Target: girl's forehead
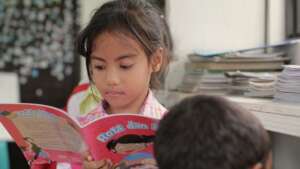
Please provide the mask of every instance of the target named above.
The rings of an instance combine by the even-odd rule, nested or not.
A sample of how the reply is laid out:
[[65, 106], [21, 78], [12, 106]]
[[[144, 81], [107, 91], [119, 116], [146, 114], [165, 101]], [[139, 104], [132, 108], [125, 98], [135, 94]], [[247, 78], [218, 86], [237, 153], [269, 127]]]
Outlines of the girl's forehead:
[[104, 59], [116, 59], [119, 57], [126, 55], [145, 55], [145, 54], [144, 50], [137, 40], [136, 40], [132, 37], [119, 32], [103, 32], [96, 37], [93, 42], [92, 53], [91, 52], [92, 57], [100, 57]]
[[136, 39], [131, 36], [121, 32], [107, 32], [107, 31], [100, 34], [95, 38], [93, 42], [93, 46], [92, 50], [94, 50], [98, 48], [102, 49], [103, 48], [111, 48], [112, 46], [116, 47], [116, 46], [121, 48], [124, 49], [142, 49], [141, 45], [139, 43]]

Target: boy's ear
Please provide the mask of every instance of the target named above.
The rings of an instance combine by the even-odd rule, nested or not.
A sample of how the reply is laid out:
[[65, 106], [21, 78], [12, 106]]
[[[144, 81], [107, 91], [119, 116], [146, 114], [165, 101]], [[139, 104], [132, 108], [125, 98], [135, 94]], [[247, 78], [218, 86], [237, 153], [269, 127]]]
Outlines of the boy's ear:
[[257, 163], [248, 169], [263, 169], [263, 167], [262, 163], [258, 162], [260, 163]]
[[154, 54], [153, 52], [153, 57], [151, 59], [151, 63], [152, 71], [154, 72], [158, 72], [160, 70], [163, 60], [163, 48], [159, 47], [161, 48], [158, 48], [155, 52]]

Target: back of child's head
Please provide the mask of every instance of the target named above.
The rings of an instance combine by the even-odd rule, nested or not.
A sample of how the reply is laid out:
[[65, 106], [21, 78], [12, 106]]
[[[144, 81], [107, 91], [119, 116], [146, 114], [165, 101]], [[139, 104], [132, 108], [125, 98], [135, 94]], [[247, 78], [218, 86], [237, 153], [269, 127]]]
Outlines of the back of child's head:
[[91, 62], [90, 55], [92, 51], [93, 42], [97, 36], [105, 32], [114, 33], [132, 38], [140, 44], [146, 55], [149, 61], [154, 53], [159, 49], [163, 49], [162, 65], [160, 71], [153, 73], [151, 78], [150, 87], [157, 87], [160, 76], [164, 74], [167, 66], [171, 58], [171, 54], [173, 46], [169, 28], [163, 15], [162, 12], [145, 0], [114, 0], [106, 3], [96, 10], [89, 23], [80, 33], [77, 40], [77, 49], [80, 55], [84, 56], [86, 59], [86, 65], [89, 78], [91, 80], [91, 76], [89, 68]]
[[270, 153], [270, 140], [268, 134], [259, 121], [251, 113], [244, 110], [223, 98], [215, 96], [196, 96], [185, 99], [171, 108], [169, 112], [161, 121], [156, 136], [154, 147], [156, 158], [160, 169], [249, 169], [257, 164], [265, 165]]

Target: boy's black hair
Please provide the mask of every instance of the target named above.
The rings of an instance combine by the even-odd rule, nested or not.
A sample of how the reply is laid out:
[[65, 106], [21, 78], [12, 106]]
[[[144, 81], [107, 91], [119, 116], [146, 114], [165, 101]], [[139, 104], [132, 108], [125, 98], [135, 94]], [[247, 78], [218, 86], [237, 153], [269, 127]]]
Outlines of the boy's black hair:
[[90, 65], [91, 61], [90, 56], [94, 39], [100, 34], [105, 32], [120, 33], [137, 41], [142, 47], [149, 61], [152, 56], [159, 48], [163, 48], [163, 60], [160, 72], [153, 72], [150, 83], [150, 87], [158, 87], [160, 77], [164, 75], [167, 66], [171, 59], [171, 54], [173, 47], [170, 31], [162, 12], [145, 0], [114, 0], [106, 3], [96, 10], [89, 23], [80, 33], [77, 39], [76, 46], [78, 53], [86, 58], [86, 66], [89, 78], [91, 80], [91, 76]]
[[116, 145], [119, 143], [127, 144], [134, 143], [150, 143], [154, 141], [155, 136], [153, 135], [148, 135], [150, 136], [144, 135], [137, 135], [133, 134], [130, 134], [122, 136], [116, 140], [112, 140], [107, 143], [107, 148], [110, 150], [114, 150]]
[[270, 142], [269, 135], [258, 120], [253, 115], [221, 97], [213, 96], [196, 96], [185, 99], [176, 105], [172, 107], [168, 114], [161, 120], [156, 136], [154, 144], [155, 155], [160, 169], [247, 169], [259, 162], [264, 164], [270, 152]]

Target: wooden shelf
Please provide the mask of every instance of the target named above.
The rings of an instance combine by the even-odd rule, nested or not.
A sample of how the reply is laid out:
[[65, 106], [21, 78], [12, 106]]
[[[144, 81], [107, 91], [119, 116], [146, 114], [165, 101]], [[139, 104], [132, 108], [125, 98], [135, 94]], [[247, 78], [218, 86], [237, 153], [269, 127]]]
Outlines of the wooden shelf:
[[[230, 96], [224, 96], [228, 99], [241, 105], [241, 106], [255, 114], [261, 121], [267, 130], [284, 134], [294, 136], [300, 138], [300, 104], [296, 104], [280, 102], [276, 102], [271, 99], [264, 99], [250, 98]], [[191, 96], [196, 94], [192, 94], [176, 92], [156, 91], [155, 94], [158, 98], [158, 100], [167, 107], [171, 106], [180, 100], [186, 97]]]
[[255, 114], [261, 121], [267, 130], [298, 137], [300, 138], [300, 105], [289, 103], [280, 102], [276, 102], [270, 99], [258, 99], [252, 98], [232, 97], [227, 97], [231, 100], [240, 104], [245, 108]]

